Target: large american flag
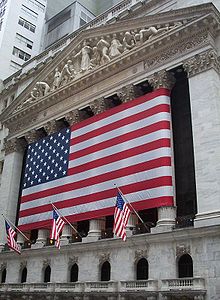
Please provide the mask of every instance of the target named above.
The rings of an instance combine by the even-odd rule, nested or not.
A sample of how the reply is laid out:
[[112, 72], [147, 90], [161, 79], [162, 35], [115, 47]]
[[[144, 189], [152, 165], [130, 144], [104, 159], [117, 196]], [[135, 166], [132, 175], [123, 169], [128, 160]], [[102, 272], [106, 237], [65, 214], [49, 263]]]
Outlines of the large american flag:
[[114, 185], [118, 185], [128, 201], [132, 203], [135, 209], [139, 210], [173, 204], [172, 170], [171, 165], [170, 99], [169, 92], [166, 88], [158, 90], [108, 110], [103, 113], [92, 117], [50, 136], [44, 138], [28, 146], [20, 206], [19, 219], [19, 229], [26, 230], [51, 226], [52, 221], [51, 210], [51, 202], [53, 202], [62, 214], [71, 222], [114, 214], [116, 189]]

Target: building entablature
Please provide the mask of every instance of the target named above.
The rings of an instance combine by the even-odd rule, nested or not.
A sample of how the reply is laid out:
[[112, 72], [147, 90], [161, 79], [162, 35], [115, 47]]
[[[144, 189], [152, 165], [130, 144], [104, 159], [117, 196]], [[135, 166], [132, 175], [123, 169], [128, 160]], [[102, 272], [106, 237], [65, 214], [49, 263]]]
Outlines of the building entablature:
[[[94, 108], [94, 104], [97, 99], [107, 97], [115, 93], [120, 93], [120, 89], [129, 84], [134, 84], [147, 79], [151, 79], [152, 74], [161, 70], [166, 65], [168, 70], [174, 66], [184, 64], [185, 68], [191, 73], [190, 68], [191, 64], [197, 64], [197, 68], [193, 68], [193, 72], [199, 72], [212, 67], [219, 71], [219, 62], [214, 40], [220, 24], [219, 17], [213, 7], [209, 5], [210, 9], [205, 15], [186, 19], [185, 10], [180, 10], [185, 20], [181, 19], [181, 14], [174, 12], [174, 17], [168, 20], [164, 18], [162, 23], [160, 17], [155, 16], [154, 24], [145, 18], [124, 22], [106, 27], [97, 28], [82, 32], [79, 36], [68, 45], [62, 53], [39, 73], [33, 81], [3, 112], [0, 118], [1, 122], [10, 130], [9, 138], [16, 136], [22, 137], [28, 131], [43, 127], [46, 119], [51, 122], [63, 118], [74, 109], [78, 110], [89, 105]], [[100, 112], [107, 105], [103, 103]], [[169, 18], [173, 14], [169, 13]]]

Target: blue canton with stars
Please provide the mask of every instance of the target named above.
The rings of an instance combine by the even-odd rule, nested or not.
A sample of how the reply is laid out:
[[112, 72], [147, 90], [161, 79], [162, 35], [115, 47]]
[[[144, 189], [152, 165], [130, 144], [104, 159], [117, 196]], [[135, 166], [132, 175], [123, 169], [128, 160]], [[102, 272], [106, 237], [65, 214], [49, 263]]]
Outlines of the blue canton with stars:
[[35, 143], [30, 144], [28, 147], [24, 176], [23, 183], [23, 188], [27, 188], [66, 176], [67, 175], [69, 154], [70, 134], [70, 129], [68, 128], [63, 130], [52, 135], [46, 137], [42, 139]]

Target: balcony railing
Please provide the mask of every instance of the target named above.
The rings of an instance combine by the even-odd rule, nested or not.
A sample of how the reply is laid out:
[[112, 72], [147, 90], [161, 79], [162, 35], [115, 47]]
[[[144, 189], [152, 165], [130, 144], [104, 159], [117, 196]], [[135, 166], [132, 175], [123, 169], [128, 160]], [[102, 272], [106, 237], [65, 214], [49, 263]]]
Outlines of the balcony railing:
[[164, 291], [173, 291], [178, 290], [176, 291], [185, 290], [205, 290], [205, 279], [203, 278], [180, 278], [178, 279], [170, 279], [162, 280], [162, 285], [161, 290]]
[[165, 295], [175, 293], [200, 294], [205, 294], [206, 291], [205, 286], [205, 278], [181, 278], [179, 279], [167, 279], [159, 281], [157, 280], [144, 280], [122, 281], [106, 281], [84, 282], [53, 283], [31, 283], [9, 284], [5, 283], [0, 285], [0, 295], [5, 294], [21, 292], [26, 294], [31, 293], [41, 293], [46, 294], [57, 293], [59, 294], [71, 292], [72, 293], [79, 293], [87, 295], [90, 294], [90, 295], [100, 293], [108, 294], [116, 293], [114, 294], [139, 293], [143, 293], [154, 294], [160, 293]]
[[175, 228], [181, 228], [190, 227], [194, 225], [194, 220], [195, 216], [193, 215], [187, 215], [185, 216], [181, 216], [176, 218], [176, 221]]

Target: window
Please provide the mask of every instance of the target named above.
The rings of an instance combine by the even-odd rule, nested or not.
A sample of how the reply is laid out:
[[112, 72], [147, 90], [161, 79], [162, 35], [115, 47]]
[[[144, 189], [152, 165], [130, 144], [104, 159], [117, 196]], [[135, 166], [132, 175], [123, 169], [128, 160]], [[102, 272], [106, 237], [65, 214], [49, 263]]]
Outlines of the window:
[[137, 264], [136, 273], [137, 280], [144, 280], [148, 279], [148, 263], [146, 259], [145, 258], [141, 258], [138, 262]]
[[31, 57], [31, 55], [27, 53], [16, 47], [14, 47], [13, 50], [13, 55], [14, 55], [19, 58], [25, 61], [29, 60]]
[[0, 161], [0, 174], [2, 174], [3, 170], [4, 161]]
[[39, 11], [44, 12], [45, 10], [45, 6], [38, 1], [36, 0], [26, 0], [26, 3], [31, 5], [33, 8], [33, 6], [37, 8]]
[[7, 2], [7, 0], [4, 0], [0, 1], [0, 8], [4, 6]]
[[108, 281], [110, 280], [111, 268], [110, 263], [107, 261], [103, 263], [101, 267], [101, 281]]
[[21, 274], [21, 283], [25, 283], [27, 279], [27, 269], [28, 268], [24, 267]]
[[10, 69], [14, 71], [16, 71], [20, 69], [21, 67], [21, 65], [13, 61], [11, 61], [10, 64]]
[[70, 270], [70, 282], [77, 282], [78, 280], [78, 266], [77, 264], [73, 264]]
[[0, 20], [0, 30], [1, 32], [3, 21], [3, 20]]
[[37, 20], [38, 16], [38, 14], [32, 10], [27, 7], [23, 5], [22, 6], [21, 11], [26, 15], [30, 17], [34, 20]]
[[179, 278], [193, 277], [193, 262], [191, 256], [188, 254], [184, 254], [179, 258], [178, 265], [178, 274]]
[[80, 21], [80, 27], [87, 23], [91, 21], [92, 19], [82, 11], [81, 10]]
[[36, 26], [28, 21], [20, 17], [18, 23], [20, 25], [25, 28], [34, 33], [36, 28]]
[[1, 275], [1, 283], [5, 283], [6, 281], [6, 272], [7, 274], [6, 268], [4, 268]]
[[50, 266], [48, 265], [45, 270], [44, 273], [44, 281], [45, 283], [50, 282], [51, 270]]
[[71, 10], [68, 11], [62, 14], [60, 14], [56, 17], [53, 18], [49, 23], [48, 28], [48, 32], [49, 32], [53, 30], [60, 25], [66, 21], [71, 17]]
[[0, 9], [0, 17], [3, 17], [5, 13], [6, 7], [4, 7]]
[[16, 34], [16, 40], [21, 44], [25, 46], [30, 49], [32, 49], [33, 45], [33, 42], [30, 40], [17, 33]]

